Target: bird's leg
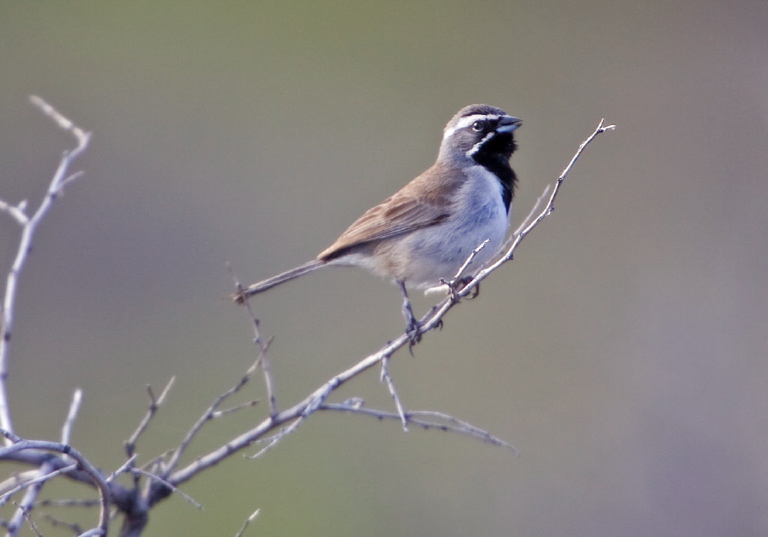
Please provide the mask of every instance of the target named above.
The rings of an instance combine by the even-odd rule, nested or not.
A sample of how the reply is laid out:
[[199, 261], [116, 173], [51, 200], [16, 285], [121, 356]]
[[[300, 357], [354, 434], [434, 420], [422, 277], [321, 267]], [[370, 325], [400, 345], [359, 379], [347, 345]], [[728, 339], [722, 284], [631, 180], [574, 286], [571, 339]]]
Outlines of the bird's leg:
[[421, 340], [421, 327], [414, 314], [411, 305], [404, 282], [398, 281], [403, 297], [403, 304], [402, 309], [406, 322], [406, 333], [410, 341], [409, 349]]

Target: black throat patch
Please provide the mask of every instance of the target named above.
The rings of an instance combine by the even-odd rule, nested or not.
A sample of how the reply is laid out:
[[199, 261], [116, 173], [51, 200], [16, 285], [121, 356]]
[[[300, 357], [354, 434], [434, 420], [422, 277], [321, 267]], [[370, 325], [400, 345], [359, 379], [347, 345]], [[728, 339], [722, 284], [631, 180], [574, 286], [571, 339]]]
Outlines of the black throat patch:
[[512, 154], [517, 148], [513, 137], [511, 133], [497, 133], [488, 139], [474, 154], [472, 158], [479, 164], [495, 175], [498, 179], [502, 187], [502, 195], [507, 213], [509, 213], [510, 206], [513, 198], [517, 180], [516, 175], [508, 162]]

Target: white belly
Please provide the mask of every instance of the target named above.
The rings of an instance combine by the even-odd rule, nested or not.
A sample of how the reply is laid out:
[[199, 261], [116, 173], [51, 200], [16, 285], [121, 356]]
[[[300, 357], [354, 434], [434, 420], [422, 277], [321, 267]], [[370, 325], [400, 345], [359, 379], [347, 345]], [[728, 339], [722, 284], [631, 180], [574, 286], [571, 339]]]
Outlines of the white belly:
[[400, 238], [392, 248], [392, 253], [400, 262], [401, 279], [411, 288], [423, 288], [437, 285], [441, 279], [452, 280], [474, 249], [488, 239], [487, 244], [474, 258], [463, 274], [467, 276], [474, 273], [493, 257], [503, 242], [508, 229], [509, 217], [503, 202], [501, 186], [497, 178], [481, 166], [474, 166], [470, 172], [452, 216], [438, 225], [413, 232], [406, 238]]

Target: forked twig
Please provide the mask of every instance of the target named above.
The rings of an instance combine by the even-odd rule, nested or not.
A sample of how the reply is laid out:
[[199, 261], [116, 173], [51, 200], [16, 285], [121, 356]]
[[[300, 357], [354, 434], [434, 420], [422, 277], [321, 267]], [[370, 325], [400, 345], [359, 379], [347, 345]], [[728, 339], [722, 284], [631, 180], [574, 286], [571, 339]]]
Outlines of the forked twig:
[[[253, 342], [259, 347], [259, 354], [257, 362], [261, 365], [263, 373], [269, 408], [269, 415], [274, 416], [277, 412], [277, 404], [269, 359], [267, 353], [272, 340], [271, 338], [265, 342], [262, 338], [260, 328], [260, 322], [253, 311], [249, 301], [245, 301], [244, 305], [251, 319], [253, 328], [254, 335]], [[236, 289], [240, 293], [243, 289], [243, 285], [237, 277], [232, 266], [228, 262], [227, 266]]]
[[388, 368], [389, 357], [386, 357], [381, 360], [381, 368], [380, 381], [386, 383], [390, 394], [394, 402], [399, 417], [400, 417], [404, 432], [408, 432], [408, 418], [405, 411], [394, 385], [394, 383], [389, 373]]
[[135, 468], [128, 470], [135, 474], [139, 474], [149, 478], [150, 479], [158, 482], [180, 495], [189, 503], [199, 509], [203, 509], [202, 505], [189, 495], [182, 491], [180, 489], [161, 477], [151, 472]]
[[98, 527], [94, 529], [106, 536], [108, 531], [110, 517], [109, 512], [111, 501], [111, 492], [108, 484], [99, 470], [85, 457], [77, 450], [69, 445], [54, 442], [23, 439], [9, 431], [0, 428], [0, 433], [10, 441], [11, 445], [0, 449], [0, 460], [14, 453], [27, 450], [35, 450], [52, 451], [73, 458], [77, 463], [77, 467], [88, 474], [93, 484], [99, 493], [101, 506]]
[[208, 421], [216, 417], [217, 410], [220, 404], [233, 395], [238, 392], [248, 383], [258, 367], [260, 358], [258, 358], [248, 369], [239, 382], [217, 397], [188, 431], [180, 443], [178, 447], [173, 450], [170, 460], [164, 465], [162, 470], [159, 475], [164, 479], [168, 480], [170, 475], [175, 470], [181, 459], [181, 458], [200, 430]]
[[[8, 363], [11, 337], [14, 323], [14, 317], [19, 277], [31, 250], [32, 241], [38, 226], [50, 209], [53, 203], [62, 190], [71, 180], [69, 169], [74, 160], [86, 150], [90, 139], [90, 134], [77, 126], [40, 97], [32, 96], [29, 100], [61, 128], [71, 133], [77, 141], [76, 148], [64, 152], [46, 193], [38, 208], [32, 216], [28, 217], [25, 212], [26, 202], [14, 207], [3, 201], [0, 208], [16, 219], [22, 226], [22, 233], [16, 255], [7, 277], [2, 309], [0, 313], [0, 326], [3, 332], [0, 341], [0, 428], [12, 432], [13, 428], [7, 393]], [[10, 440], [6, 438], [6, 444], [10, 445]]]
[[[409, 423], [416, 425], [426, 430], [433, 429], [452, 432], [470, 437], [490, 444], [508, 449], [518, 456], [520, 452], [516, 447], [469, 423], [444, 413], [433, 411], [407, 411], [406, 416]], [[401, 419], [399, 414], [375, 409], [356, 404], [329, 404], [322, 405], [319, 409], [327, 411], [344, 412], [369, 416], [379, 419], [397, 420]]]
[[148, 409], [145, 415], [132, 435], [124, 443], [124, 448], [129, 459], [133, 457], [137, 441], [147, 428], [155, 415], [164, 401], [175, 382], [175, 376], [172, 376], [161, 393], [159, 397], [155, 397], [154, 391], [151, 386], [147, 385], [147, 391], [150, 401]]
[[36, 473], [39, 474], [37, 477], [25, 480], [21, 482], [15, 487], [3, 493], [0, 497], [0, 506], [1, 506], [8, 502], [13, 495], [22, 490], [37, 484], [41, 484], [63, 473], [66, 473], [77, 468], [77, 464], [75, 463], [68, 466], [54, 470], [50, 470], [44, 471], [45, 469], [41, 467]]

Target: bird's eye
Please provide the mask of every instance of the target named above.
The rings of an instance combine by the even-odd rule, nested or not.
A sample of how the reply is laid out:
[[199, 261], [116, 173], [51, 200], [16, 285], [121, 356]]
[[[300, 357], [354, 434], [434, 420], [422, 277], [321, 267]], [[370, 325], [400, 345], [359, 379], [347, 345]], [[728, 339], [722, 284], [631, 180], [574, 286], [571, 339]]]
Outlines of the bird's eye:
[[472, 125], [471, 127], [473, 131], [478, 132], [482, 131], [483, 130], [485, 126], [485, 122], [483, 121], [475, 121]]

